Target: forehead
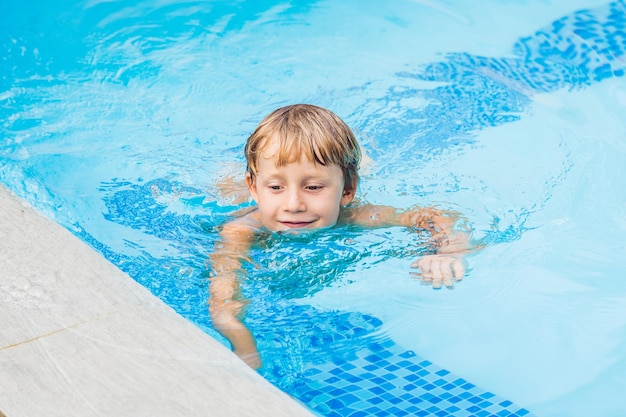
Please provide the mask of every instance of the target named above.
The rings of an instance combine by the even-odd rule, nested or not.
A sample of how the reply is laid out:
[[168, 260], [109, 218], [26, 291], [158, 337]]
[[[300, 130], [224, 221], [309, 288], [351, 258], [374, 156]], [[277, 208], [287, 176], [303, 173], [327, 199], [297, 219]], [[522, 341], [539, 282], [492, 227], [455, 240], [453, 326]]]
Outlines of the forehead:
[[259, 146], [258, 161], [259, 165], [264, 159], [272, 162], [277, 166], [302, 161], [316, 162], [314, 155], [308, 147], [303, 145], [300, 141], [290, 141], [287, 139], [281, 138], [277, 132], [274, 135], [268, 138]]
[[311, 178], [332, 178], [343, 179], [343, 173], [340, 167], [335, 164], [323, 165], [303, 155], [296, 159], [279, 164], [279, 161], [276, 152], [267, 152], [263, 151], [259, 156], [257, 164], [257, 173], [259, 177], [266, 178], [272, 177]]
[[297, 166], [303, 169], [310, 169], [321, 170], [328, 167], [318, 163], [313, 159], [301, 154], [294, 154], [293, 157], [286, 160], [281, 161], [277, 152], [270, 150], [266, 150], [261, 152], [258, 158], [257, 167], [259, 171], [278, 170], [283, 167], [292, 166]]

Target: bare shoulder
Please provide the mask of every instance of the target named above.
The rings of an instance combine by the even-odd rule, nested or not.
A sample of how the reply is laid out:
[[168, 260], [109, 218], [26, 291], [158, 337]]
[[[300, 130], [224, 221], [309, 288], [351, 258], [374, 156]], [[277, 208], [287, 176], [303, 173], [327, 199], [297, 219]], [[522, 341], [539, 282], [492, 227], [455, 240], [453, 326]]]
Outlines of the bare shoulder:
[[340, 218], [340, 222], [344, 224], [353, 224], [365, 227], [381, 227], [398, 225], [398, 210], [388, 206], [374, 205], [367, 203], [360, 203], [346, 207], [342, 212]]
[[258, 232], [261, 226], [257, 210], [255, 209], [223, 225], [219, 233], [222, 238], [227, 241], [235, 241], [239, 242], [252, 241], [256, 232]]

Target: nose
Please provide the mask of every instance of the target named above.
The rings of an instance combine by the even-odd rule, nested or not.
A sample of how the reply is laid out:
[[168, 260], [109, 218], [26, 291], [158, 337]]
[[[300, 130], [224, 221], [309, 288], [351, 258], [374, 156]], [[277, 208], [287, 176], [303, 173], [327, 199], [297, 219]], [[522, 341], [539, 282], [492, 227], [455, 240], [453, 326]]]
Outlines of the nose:
[[300, 190], [290, 190], [285, 197], [284, 206], [284, 211], [295, 212], [301, 212], [307, 210], [301, 195]]

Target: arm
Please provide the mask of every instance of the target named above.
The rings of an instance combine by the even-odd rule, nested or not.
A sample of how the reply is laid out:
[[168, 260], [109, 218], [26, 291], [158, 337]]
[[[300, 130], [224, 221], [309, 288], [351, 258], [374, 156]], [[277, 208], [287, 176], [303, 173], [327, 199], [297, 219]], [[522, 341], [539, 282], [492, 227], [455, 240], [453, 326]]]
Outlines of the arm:
[[212, 268], [209, 290], [210, 290], [209, 310], [214, 328], [229, 340], [235, 353], [253, 368], [259, 368], [261, 364], [255, 341], [251, 333], [238, 318], [245, 303], [239, 296], [238, 275], [241, 271], [241, 261], [248, 253], [254, 234], [255, 227], [251, 225], [247, 216], [225, 225], [220, 233], [220, 239], [216, 242], [214, 251], [210, 256], [210, 261]]
[[419, 269], [422, 281], [432, 284], [433, 288], [440, 288], [444, 285], [449, 288], [453, 287], [454, 282], [462, 280], [465, 274], [465, 268], [464, 255], [470, 252], [472, 247], [468, 231], [457, 230], [456, 226], [460, 217], [459, 213], [431, 208], [414, 208], [404, 211], [400, 211], [392, 207], [365, 204], [348, 209], [342, 217], [344, 222], [358, 224], [364, 227], [379, 227], [402, 226], [414, 229], [418, 232], [428, 232], [431, 236], [431, 241], [436, 253], [432, 255], [423, 256], [414, 262], [411, 267]]

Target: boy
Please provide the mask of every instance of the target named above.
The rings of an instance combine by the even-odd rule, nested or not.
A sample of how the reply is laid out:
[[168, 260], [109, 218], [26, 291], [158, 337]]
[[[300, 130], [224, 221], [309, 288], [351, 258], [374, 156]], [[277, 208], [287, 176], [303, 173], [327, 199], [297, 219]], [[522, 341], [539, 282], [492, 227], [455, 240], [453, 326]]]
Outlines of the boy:
[[355, 224], [366, 228], [379, 227], [403, 226], [431, 234], [436, 253], [422, 257], [411, 266], [419, 269], [423, 280], [432, 283], [433, 288], [452, 287], [454, 282], [462, 279], [465, 273], [463, 255], [470, 247], [467, 234], [453, 230], [457, 215], [432, 208], [399, 211], [391, 207], [354, 203], [359, 179], [358, 170], [361, 159], [360, 148], [352, 131], [338, 116], [328, 110], [313, 105], [299, 104], [277, 109], [264, 119], [249, 138], [245, 146], [245, 156], [247, 161], [246, 186], [257, 205], [254, 210], [224, 225], [220, 233], [220, 239], [210, 257], [213, 272], [210, 283], [210, 313], [214, 327], [231, 342], [234, 352], [253, 368], [261, 367], [260, 359], [253, 336], [238, 318], [244, 304], [237, 296], [238, 280], [242, 260], [247, 254], [259, 230], [294, 233], [332, 227], [338, 224]]

